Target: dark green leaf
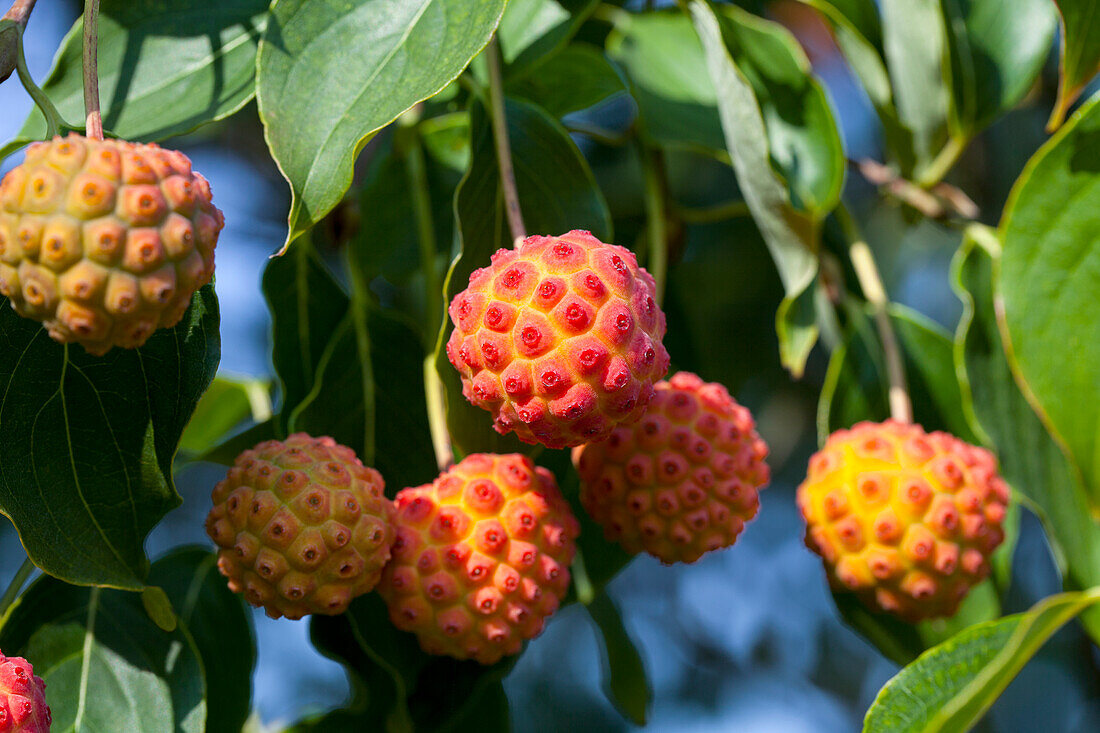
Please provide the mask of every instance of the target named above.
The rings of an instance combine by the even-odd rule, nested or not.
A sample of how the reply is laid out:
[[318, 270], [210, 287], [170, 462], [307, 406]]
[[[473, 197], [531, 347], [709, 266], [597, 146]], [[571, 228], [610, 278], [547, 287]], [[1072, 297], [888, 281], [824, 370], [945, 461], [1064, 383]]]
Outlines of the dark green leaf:
[[26, 657], [46, 683], [55, 731], [140, 731], [144, 733], [202, 733], [206, 718], [206, 685], [197, 649], [182, 625], [171, 633], [160, 630], [145, 612], [139, 593], [73, 586], [43, 575], [23, 594], [0, 630], [0, 643], [6, 654]]
[[[242, 108], [254, 95], [256, 48], [267, 19], [268, 0], [221, 0], [214, 6], [204, 0], [102, 0], [99, 21], [98, 70], [104, 128], [128, 140], [158, 140], [184, 133], [202, 124], [227, 117]], [[82, 24], [79, 19], [64, 40], [52, 70], [43, 87], [67, 123], [82, 124], [84, 117], [81, 34]], [[45, 134], [45, 121], [36, 109], [25, 124], [21, 135], [39, 139]]]
[[170, 473], [179, 441], [200, 397], [213, 378], [220, 358], [219, 315], [213, 286], [205, 286], [194, 298], [191, 307], [176, 327], [158, 331], [138, 350], [115, 349], [101, 357], [91, 357], [80, 346], [56, 344], [39, 323], [19, 317], [4, 298], [0, 300], [0, 433], [5, 458], [0, 465], [0, 509], [11, 518], [31, 559], [46, 572], [71, 582], [140, 589], [149, 567], [143, 546], [147, 532], [180, 501]]
[[933, 159], [947, 140], [947, 122], [949, 94], [945, 81], [944, 62], [947, 57], [945, 24], [939, 0], [882, 0], [883, 30], [883, 46], [900, 123], [912, 133], [913, 150], [917, 163], [916, 171], [918, 175]]
[[514, 658], [486, 667], [471, 661], [461, 662], [449, 658], [430, 656], [421, 651], [413, 635], [395, 630], [389, 619], [385, 604], [377, 594], [369, 594], [355, 600], [345, 614], [333, 617], [312, 617], [310, 629], [312, 641], [323, 654], [345, 665], [352, 674], [356, 686], [366, 691], [356, 713], [362, 721], [386, 730], [460, 730], [469, 728], [447, 726], [464, 720], [469, 713], [484, 713], [483, 697], [492, 694], [514, 663]]
[[975, 725], [1009, 683], [1052, 634], [1088, 606], [1100, 601], [1100, 588], [1088, 592], [1064, 594], [1047, 598], [1027, 612], [971, 627], [926, 652], [887, 683], [868, 712], [863, 729], [866, 733], [951, 733], [969, 730]]
[[[999, 265], [1000, 251], [996, 241], [989, 242], [993, 252], [967, 236], [953, 263], [953, 284], [965, 308], [955, 337], [955, 358], [962, 388], [963, 407], [984, 443], [998, 454], [1002, 475], [1015, 491], [1027, 498], [1046, 526], [1047, 538], [1067, 572], [1063, 580], [1067, 588], [1081, 589], [1100, 584], [1100, 525], [1091, 517], [1087, 495], [1077, 474], [1020, 391], [1006, 357], [997, 320], [997, 307], [993, 290], [994, 272]], [[1087, 613], [1083, 618], [1094, 638], [1100, 638], [1100, 625]]]
[[338, 203], [351, 184], [354, 158], [370, 136], [416, 103], [437, 93], [455, 79], [488, 41], [503, 13], [504, 0], [485, 0], [473, 4], [464, 0], [424, 0], [395, 4], [386, 0], [352, 0], [339, 4], [323, 0], [276, 0], [259, 49], [257, 88], [259, 110], [271, 152], [292, 189], [288, 242], [310, 228]]
[[353, 448], [364, 462], [377, 468], [384, 476], [391, 494], [404, 487], [422, 484], [433, 479], [437, 471], [428, 420], [423, 381], [423, 352], [419, 335], [399, 318], [368, 305], [361, 315], [350, 312], [335, 334], [320, 363], [314, 389], [292, 415], [290, 429], [332, 436], [339, 442]]
[[1093, 509], [1100, 507], [1100, 318], [1100, 220], [1100, 94], [1082, 107], [1061, 130], [1035, 154], [1016, 183], [1005, 210], [1001, 228], [1003, 249], [999, 288], [1004, 304], [1004, 318], [1016, 366], [1056, 439], [1065, 446], [1083, 478]]
[[1070, 107], [1093, 77], [1100, 71], [1100, 15], [1097, 11], [1095, 0], [1057, 0], [1056, 4], [1060, 14], [1061, 37], [1060, 76], [1058, 95], [1048, 126], [1051, 131], [1061, 125]]
[[603, 642], [604, 687], [610, 701], [636, 725], [642, 726], [646, 725], [647, 709], [652, 695], [642, 660], [638, 651], [623, 625], [621, 615], [613, 600], [604, 592], [599, 592], [586, 608], [597, 628]]
[[[518, 193], [529, 233], [559, 235], [573, 229], [587, 229], [603, 241], [611, 241], [611, 223], [607, 205], [583, 156], [560, 123], [536, 106], [517, 100], [507, 100], [506, 111]], [[452, 264], [445, 286], [446, 302], [467, 286], [471, 271], [487, 265], [494, 251], [513, 245], [504, 216], [499, 173], [490, 126], [482, 106], [475, 103], [471, 113], [472, 154], [471, 167], [456, 193], [455, 206], [461, 245], [460, 254]], [[462, 395], [459, 377], [442, 348], [451, 331], [449, 320], [445, 325], [436, 357], [437, 370], [446, 388], [448, 426], [453, 445], [462, 454], [473, 452], [531, 452], [535, 448], [521, 444], [513, 435], [499, 436], [493, 431], [489, 413], [468, 403]]]
[[312, 390], [290, 414], [287, 423], [288, 432], [302, 431], [310, 434], [332, 436], [338, 443], [352, 448], [365, 464], [373, 466], [375, 453], [374, 394], [373, 372], [371, 358], [371, 339], [367, 323], [367, 316], [362, 309], [353, 304], [333, 334], [318, 364]]
[[295, 243], [285, 255], [270, 260], [263, 275], [263, 291], [273, 320], [273, 345], [272, 360], [282, 388], [282, 410], [277, 420], [278, 432], [286, 431], [286, 421], [290, 414], [314, 388], [316, 373], [327, 346], [348, 310], [349, 300], [338, 283], [322, 262], [308, 238]]
[[233, 429], [250, 419], [261, 422], [271, 418], [270, 384], [263, 380], [217, 376], [198, 403], [180, 441], [180, 452], [188, 457], [198, 456], [211, 450]]
[[522, 69], [555, 51], [567, 43], [598, 4], [598, 0], [510, 0], [500, 24], [498, 35], [503, 56], [511, 71]]
[[206, 733], [239, 733], [250, 713], [252, 673], [257, 657], [250, 613], [241, 596], [231, 591], [217, 569], [215, 555], [202, 548], [188, 547], [175, 550], [153, 564], [149, 581], [163, 588], [171, 600], [179, 619], [190, 634], [202, 662], [207, 686]]
[[818, 231], [816, 223], [792, 208], [785, 186], [770, 167], [767, 133], [753, 89], [732, 59], [723, 37], [722, 24], [706, 2], [695, 0], [689, 4], [693, 20], [705, 51], [706, 66], [717, 94], [718, 106], [727, 146], [739, 185], [755, 221], [775, 261], [787, 295], [779, 313], [785, 325], [778, 330], [781, 337], [786, 337], [780, 348], [784, 364], [796, 377], [801, 374], [816, 334], [806, 334], [805, 301], [796, 302], [813, 281], [817, 268], [816, 251]]
[[625, 90], [622, 79], [599, 49], [583, 44], [572, 44], [555, 53], [520, 77], [512, 80], [506, 85], [506, 90], [510, 95], [535, 102], [552, 115], [558, 117], [589, 108]]
[[953, 134], [966, 138], [971, 137], [999, 116], [1016, 106], [1032, 86], [1049, 54], [1056, 24], [1056, 11], [1050, 0], [942, 0], [950, 59], [949, 68], [952, 94], [951, 111]]

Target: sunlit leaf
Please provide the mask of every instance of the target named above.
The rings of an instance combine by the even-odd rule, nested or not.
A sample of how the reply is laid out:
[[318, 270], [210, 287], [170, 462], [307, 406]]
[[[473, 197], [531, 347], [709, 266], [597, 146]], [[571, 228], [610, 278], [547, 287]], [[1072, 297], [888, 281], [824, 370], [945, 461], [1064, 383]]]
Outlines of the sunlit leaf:
[[292, 189], [288, 243], [315, 224], [339, 202], [351, 184], [353, 162], [367, 139], [416, 103], [437, 93], [458, 76], [488, 41], [503, 13], [504, 0], [488, 0], [472, 3], [461, 0], [420, 0], [398, 3], [387, 0], [353, 0], [339, 4], [323, 0], [276, 0], [258, 54], [257, 98], [269, 148]]
[[[268, 0], [219, 0], [214, 9], [206, 0], [103, 0], [100, 6], [98, 56], [98, 74], [104, 128], [128, 140], [160, 140], [231, 115], [245, 105], [254, 96], [257, 44], [267, 22]], [[68, 124], [84, 125], [81, 24], [79, 19], [64, 39], [54, 65], [43, 87]], [[40, 139], [47, 128], [40, 112], [33, 110], [20, 135]]]

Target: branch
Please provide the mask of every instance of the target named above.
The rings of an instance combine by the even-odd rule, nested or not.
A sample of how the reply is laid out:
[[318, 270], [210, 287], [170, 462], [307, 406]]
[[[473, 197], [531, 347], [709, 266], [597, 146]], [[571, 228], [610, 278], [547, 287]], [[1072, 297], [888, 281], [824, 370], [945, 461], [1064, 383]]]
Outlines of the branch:
[[930, 191], [910, 181], [900, 177], [889, 167], [869, 158], [865, 158], [857, 161], [849, 161], [850, 165], [856, 168], [867, 181], [877, 186], [887, 194], [911, 206], [927, 218], [941, 220], [956, 216], [969, 220], [977, 218], [980, 213], [979, 207], [961, 189], [943, 182], [933, 184]]
[[97, 140], [103, 140], [103, 131], [99, 92], [97, 62], [98, 24], [99, 0], [85, 0], [84, 12], [82, 20], [83, 32], [83, 47], [82, 64], [84, 84], [84, 96], [86, 116], [86, 137]]
[[849, 243], [849, 257], [864, 295], [872, 307], [873, 315], [882, 344], [886, 365], [889, 388], [888, 393], [891, 416], [899, 422], [912, 423], [912, 406], [908, 393], [904, 364], [899, 345], [888, 311], [888, 301], [884, 286], [871, 251], [852, 216], [842, 204], [836, 210], [837, 218]]
[[505, 115], [500, 47], [494, 34], [486, 50], [489, 70], [490, 84], [489, 90], [492, 126], [507, 217], [513, 239], [517, 242], [527, 237], [519, 201], [508, 135], [507, 122]]

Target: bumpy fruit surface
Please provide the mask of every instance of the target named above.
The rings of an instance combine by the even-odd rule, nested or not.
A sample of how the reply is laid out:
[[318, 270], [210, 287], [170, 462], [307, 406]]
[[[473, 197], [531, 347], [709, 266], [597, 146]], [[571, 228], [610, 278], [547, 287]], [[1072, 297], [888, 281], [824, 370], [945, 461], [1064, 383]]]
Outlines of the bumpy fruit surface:
[[402, 490], [396, 497], [397, 540], [378, 590], [387, 603], [392, 621], [398, 628], [415, 633], [424, 651], [489, 664], [519, 651], [523, 642], [538, 635], [567, 592], [579, 525], [559, 491], [553, 475], [521, 455], [472, 454], [439, 476], [432, 484]]
[[1003, 539], [1002, 526], [1009, 494], [992, 454], [940, 431], [926, 434], [921, 427], [890, 421], [879, 424], [866, 422], [831, 434], [822, 450], [811, 457], [808, 476], [798, 490], [798, 504], [807, 523], [806, 545], [822, 556], [831, 584], [858, 594], [868, 605], [910, 621], [953, 614], [969, 589], [989, 575], [989, 556]]
[[50, 708], [46, 705], [45, 692], [45, 682], [34, 674], [32, 665], [25, 659], [20, 657], [7, 657], [0, 653], [0, 731], [7, 733], [49, 733], [52, 720]]
[[492, 258], [491, 265], [471, 274], [468, 288], [454, 297], [449, 310], [455, 328], [446, 346], [449, 360], [461, 374], [464, 395], [472, 403], [491, 412], [498, 433], [514, 431], [521, 441], [560, 448], [606, 438], [617, 425], [632, 423], [642, 416], [653, 392], [653, 384], [668, 371], [669, 357], [662, 343], [666, 318], [656, 303], [654, 280], [625, 248], [600, 242], [588, 232], [572, 231], [560, 237], [530, 236], [514, 250], [500, 249]]
[[606, 441], [576, 447], [572, 455], [582, 480], [581, 501], [588, 513], [604, 528], [606, 537], [633, 553], [645, 551], [666, 563], [696, 561], [703, 553], [732, 545], [746, 523], [756, 515], [759, 505], [758, 490], [768, 483], [771, 474], [765, 460], [767, 447], [757, 434], [750, 412], [731, 398], [724, 385], [705, 382], [694, 374], [681, 372], [655, 386], [655, 394], [644, 417], [634, 425], [617, 428]]
[[214, 505], [206, 521], [207, 532], [219, 547], [218, 566], [234, 592], [241, 592], [252, 605], [263, 606], [268, 616], [296, 619], [311, 613], [334, 615], [344, 611], [352, 599], [374, 588], [388, 559], [395, 535], [392, 503], [383, 495], [384, 482], [377, 470], [363, 465], [352, 450], [327, 437], [316, 438], [300, 433], [289, 436], [285, 442], [267, 441], [240, 455], [224, 480], [218, 483], [213, 492]]
[[43, 322], [51, 337], [62, 343], [79, 342], [90, 354], [102, 354], [115, 346], [133, 348], [142, 345], [155, 330], [174, 326], [183, 316], [194, 292], [210, 281], [214, 270], [214, 250], [224, 220], [221, 212], [212, 205], [210, 187], [184, 154], [155, 146], [113, 140], [97, 141], [72, 134], [28, 147], [25, 162], [7, 174], [0, 185], [0, 291], [21, 316]]

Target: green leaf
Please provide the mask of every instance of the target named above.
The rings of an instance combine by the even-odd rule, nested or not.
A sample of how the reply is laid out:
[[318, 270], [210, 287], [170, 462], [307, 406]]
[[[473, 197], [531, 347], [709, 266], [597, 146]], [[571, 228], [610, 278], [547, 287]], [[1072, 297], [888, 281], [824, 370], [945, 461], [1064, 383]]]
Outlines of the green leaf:
[[917, 162], [916, 171], [918, 175], [932, 160], [947, 140], [948, 90], [945, 82], [944, 63], [947, 55], [945, 23], [939, 0], [881, 0], [883, 19], [883, 46], [900, 123], [912, 133], [913, 151]]
[[617, 709], [636, 725], [642, 726], [646, 724], [647, 710], [652, 694], [641, 657], [625, 628], [619, 611], [614, 602], [605, 592], [599, 592], [586, 608], [598, 631], [603, 643], [603, 673], [605, 692]]
[[232, 430], [247, 420], [262, 422], [272, 417], [270, 386], [267, 380], [217, 376], [199, 401], [180, 441], [180, 453], [188, 457], [194, 457], [210, 451]]
[[317, 370], [330, 341], [348, 310], [349, 298], [321, 260], [310, 240], [306, 238], [294, 243], [284, 255], [271, 259], [265, 269], [262, 286], [272, 319], [273, 342], [272, 360], [281, 385], [282, 407], [280, 415], [276, 418], [277, 434], [285, 433], [287, 419], [314, 388]]
[[194, 643], [182, 625], [170, 633], [161, 630], [146, 614], [139, 593], [69, 585], [48, 576], [41, 576], [20, 598], [0, 628], [0, 644], [7, 654], [27, 657], [47, 685], [48, 700], [52, 713], [54, 731], [140, 731], [144, 733], [202, 733], [207, 715], [204, 671]]
[[[363, 215], [357, 233], [350, 241], [349, 254], [352, 266], [357, 268], [367, 284], [379, 275], [395, 286], [408, 285], [421, 271], [419, 231], [408, 167], [409, 149], [394, 149], [397, 145], [380, 146], [358, 191], [359, 208]], [[453, 237], [453, 190], [469, 159], [468, 118], [463, 112], [424, 121], [419, 127], [421, 139], [433, 158], [425, 167], [432, 221], [438, 246], [448, 248]], [[439, 314], [432, 314], [431, 332], [438, 327]], [[408, 137], [412, 137], [412, 131], [402, 130]], [[422, 283], [417, 282], [418, 290], [424, 289]], [[418, 144], [413, 138], [407, 145]], [[418, 302], [420, 312], [424, 306]], [[436, 163], [442, 157], [443, 164]]]
[[950, 62], [949, 71], [952, 95], [950, 101], [952, 134], [969, 139], [998, 117], [1016, 106], [1029, 91], [1048, 56], [1056, 27], [1056, 10], [1049, 0], [942, 0]]
[[[419, 126], [419, 130], [424, 148], [431, 157], [447, 168], [463, 173], [469, 167], [470, 149], [469, 115], [465, 112], [455, 112], [422, 121]], [[447, 200], [448, 212], [453, 213], [452, 201]]]
[[820, 11], [829, 21], [833, 29], [836, 42], [867, 94], [878, 115], [883, 126], [887, 152], [897, 163], [903, 176], [910, 176], [914, 163], [912, 133], [899, 120], [890, 79], [884, 58], [882, 25], [875, 0], [799, 0]]
[[177, 327], [159, 330], [138, 350], [115, 349], [101, 357], [91, 357], [80, 346], [54, 343], [39, 323], [19, 317], [5, 300], [0, 300], [0, 440], [5, 456], [0, 468], [0, 511], [11, 518], [31, 559], [47, 573], [74, 583], [103, 585], [140, 590], [149, 566], [143, 545], [148, 531], [181, 500], [173, 484], [171, 468], [181, 435], [200, 397], [215, 375], [220, 355], [219, 314], [213, 287], [208, 285], [195, 295], [191, 306]]
[[[529, 233], [558, 235], [574, 229], [587, 229], [604, 242], [612, 241], [610, 216], [604, 199], [582, 154], [560, 123], [543, 110], [527, 102], [508, 99], [505, 106], [519, 198]], [[471, 271], [489, 264], [490, 257], [496, 250], [513, 245], [504, 216], [499, 172], [490, 125], [482, 105], [476, 102], [471, 111], [472, 160], [468, 171], [455, 194], [455, 211], [459, 229], [460, 253], [452, 264], [444, 286], [447, 303], [468, 285]], [[462, 395], [458, 373], [448, 361], [443, 347], [452, 330], [449, 320], [444, 325], [436, 355], [436, 368], [446, 389], [447, 423], [454, 448], [463, 455], [473, 452], [531, 452], [537, 448], [524, 445], [512, 435], [500, 436], [493, 431], [489, 413], [468, 403]]]
[[[730, 59], [751, 87], [766, 130], [766, 153], [787, 183], [789, 201], [815, 218], [821, 218], [837, 205], [845, 169], [844, 155], [838, 131], [824, 90], [813, 75], [807, 58], [792, 34], [779, 24], [760, 18], [734, 6], [723, 6], [715, 12]], [[618, 21], [607, 41], [608, 53], [627, 70], [645, 133], [662, 144], [694, 147], [714, 151], [728, 151], [729, 144], [718, 108], [720, 98], [725, 105], [726, 89], [719, 94], [708, 71], [708, 56], [688, 18], [678, 13], [654, 13], [627, 16]]]
[[332, 436], [339, 442], [355, 449], [361, 459], [381, 472], [391, 493], [407, 486], [419, 485], [432, 480], [437, 472], [428, 419], [422, 374], [423, 350], [418, 333], [402, 320], [373, 306], [367, 306], [364, 313], [349, 313], [333, 337], [319, 367], [314, 389], [292, 415], [291, 429]]
[[[914, 409], [914, 421], [928, 430], [944, 430], [967, 442], [976, 443], [976, 438], [962, 406], [962, 399], [954, 364], [953, 344], [949, 334], [932, 321], [903, 306], [892, 304], [890, 314], [904, 357], [909, 389]], [[846, 344], [833, 353], [819, 402], [818, 425], [821, 439], [838, 429], [846, 428], [862, 420], [882, 421], [889, 417], [888, 384], [881, 345], [868, 313], [853, 307], [849, 309], [849, 324]]]
[[1100, 600], [1100, 587], [1086, 592], [1064, 594], [1046, 598], [1027, 612], [971, 627], [926, 652], [900, 672], [884, 686], [868, 712], [863, 729], [866, 733], [927, 733], [965, 731], [974, 726], [1017, 674], [1052, 634], [1084, 609]]
[[507, 94], [529, 100], [539, 105], [553, 116], [559, 117], [592, 107], [625, 90], [623, 81], [602, 51], [589, 45], [577, 43], [567, 46], [517, 78], [510, 79], [506, 87]]
[[290, 414], [287, 425], [288, 432], [305, 432], [310, 434], [332, 436], [338, 443], [352, 448], [364, 463], [373, 466], [375, 457], [375, 424], [373, 366], [371, 359], [371, 337], [367, 323], [367, 316], [359, 306], [353, 304], [333, 334], [318, 364], [312, 390]]
[[1100, 13], [1096, 13], [1095, 0], [1055, 0], [1060, 14], [1061, 39], [1060, 70], [1058, 97], [1048, 124], [1048, 131], [1052, 131], [1061, 125], [1070, 107], [1093, 77], [1100, 71]]
[[[104, 128], [128, 140], [159, 140], [187, 132], [201, 125], [230, 116], [252, 99], [255, 88], [255, 63], [258, 40], [267, 20], [268, 0], [219, 0], [215, 7], [205, 0], [102, 0], [99, 19], [98, 72]], [[84, 119], [82, 68], [82, 22], [78, 20], [65, 39], [43, 88], [66, 121], [80, 124]], [[19, 134], [40, 140], [47, 130], [41, 113], [34, 109]]]
[[478, 718], [488, 715], [491, 720], [501, 704], [499, 699], [484, 700], [499, 693], [500, 681], [514, 665], [516, 656], [486, 667], [472, 661], [459, 661], [446, 657], [431, 656], [420, 650], [414, 635], [395, 630], [389, 619], [385, 604], [377, 594], [368, 594], [355, 600], [344, 615], [330, 617], [313, 616], [310, 624], [311, 640], [321, 653], [346, 666], [351, 674], [354, 686], [367, 691], [353, 705], [354, 713], [359, 720], [384, 730], [467, 730], [478, 724]]
[[[710, 6], [701, 0], [693, 0], [689, 7], [706, 56], [707, 68], [717, 93], [718, 105], [727, 146], [739, 185], [755, 221], [775, 261], [787, 295], [779, 313], [789, 325], [806, 324], [805, 308], [793, 303], [807, 290], [817, 271], [816, 251], [818, 232], [816, 224], [792, 208], [784, 185], [771, 169], [768, 154], [768, 138], [753, 89], [733, 61], [723, 39], [722, 26]], [[780, 347], [784, 365], [796, 376], [800, 376], [815, 338], [806, 338], [805, 328], [780, 328], [781, 335], [796, 334], [797, 340], [788, 338]]]
[[599, 3], [599, 0], [510, 0], [500, 23], [498, 34], [503, 57], [510, 73], [527, 67], [564, 46], [577, 31]]
[[191, 635], [205, 673], [207, 693], [206, 733], [239, 733], [250, 713], [252, 674], [256, 659], [256, 648], [250, 612], [240, 595], [230, 591], [216, 564], [216, 555], [199, 547], [186, 547], [174, 550], [153, 564], [149, 581], [162, 587], [171, 600], [179, 619]]
[[315, 224], [338, 203], [351, 184], [353, 163], [368, 138], [413, 105], [437, 93], [458, 76], [491, 37], [504, 10], [504, 0], [485, 0], [475, 3], [458, 0], [422, 0], [396, 4], [387, 0], [352, 0], [338, 4], [322, 0], [276, 0], [258, 52], [257, 98], [268, 146], [292, 190], [288, 243]]
[[1032, 398], [1058, 441], [1065, 446], [1083, 478], [1093, 509], [1100, 507], [1100, 320], [1095, 317], [1100, 311], [1100, 193], [1100, 94], [1082, 107], [1061, 130], [1032, 157], [1014, 186], [1001, 225], [1003, 249], [999, 286], [1011, 353]]
[[[953, 285], [965, 308], [955, 338], [955, 364], [960, 377], [963, 407], [983, 442], [998, 454], [1001, 474], [1017, 493], [1024, 496], [1045, 525], [1047, 539], [1066, 571], [1063, 580], [1068, 589], [1081, 589], [1100, 584], [1100, 525], [1091, 516], [1088, 499], [1080, 478], [1019, 389], [1006, 356], [997, 320], [998, 305], [994, 293], [994, 274], [1000, 265], [1001, 249], [996, 240], [984, 244], [967, 235], [951, 267]], [[1100, 639], [1100, 620], [1088, 613], [1082, 618], [1093, 637]]]
[[285, 437], [285, 433], [276, 433], [275, 419], [273, 418], [253, 426], [233, 436], [199, 456], [195, 459], [231, 466], [240, 453], [264, 441]]
[[736, 67], [751, 84], [764, 119], [771, 159], [787, 180], [789, 195], [793, 205], [819, 219], [833, 210], [839, 202], [846, 164], [838, 129], [823, 88], [813, 76], [809, 61], [792, 34], [778, 23], [763, 19], [735, 6], [729, 6], [718, 16], [726, 46]]

